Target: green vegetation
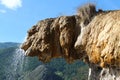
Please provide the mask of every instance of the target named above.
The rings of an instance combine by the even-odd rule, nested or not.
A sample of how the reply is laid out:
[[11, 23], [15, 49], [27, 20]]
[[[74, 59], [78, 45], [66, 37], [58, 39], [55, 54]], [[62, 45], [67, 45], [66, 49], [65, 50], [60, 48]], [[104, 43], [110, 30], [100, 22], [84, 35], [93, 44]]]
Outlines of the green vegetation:
[[71, 64], [68, 64], [65, 60], [60, 58], [61, 59], [54, 59], [49, 63], [45, 64], [48, 65], [48, 66], [53, 68], [57, 70], [56, 71], [55, 73], [60, 76], [65, 80], [87, 80], [88, 70], [88, 66], [84, 63], [80, 61], [76, 61]]
[[0, 49], [0, 80], [7, 80], [7, 75], [8, 77], [9, 72], [11, 72], [11, 67], [10, 66], [12, 62], [12, 57], [16, 48], [14, 47], [10, 47], [5, 49]]
[[[36, 57], [27, 57], [21, 58], [20, 53], [18, 54], [15, 53], [15, 51], [18, 47], [18, 44], [14, 45], [14, 43], [12, 43], [5, 47], [0, 48], [0, 80], [24, 80], [29, 79], [30, 75], [32, 78], [32, 80], [35, 76], [37, 78], [34, 80], [37, 80], [42, 79], [39, 77], [44, 77], [42, 76], [43, 74], [39, 66], [42, 65], [46, 66], [47, 70], [44, 72], [46, 72], [46, 76], [45, 80], [47, 80], [48, 75], [50, 77], [51, 75], [54, 79], [59, 80], [87, 80], [88, 68], [88, 67], [85, 63], [78, 61], [73, 62], [75, 63], [69, 64], [65, 61], [65, 60], [61, 58], [57, 59], [52, 59], [51, 62], [47, 63], [45, 63], [45, 64], [39, 61], [38, 60]], [[15, 71], [15, 69], [13, 68], [17, 67], [18, 68], [15, 73], [14, 69]], [[4, 46], [4, 43], [1, 45], [1, 42], [0, 45], [1, 47], [2, 45]], [[38, 77], [39, 79], [37, 79]], [[53, 80], [52, 78], [51, 80]], [[14, 59], [15, 58], [17, 59]]]

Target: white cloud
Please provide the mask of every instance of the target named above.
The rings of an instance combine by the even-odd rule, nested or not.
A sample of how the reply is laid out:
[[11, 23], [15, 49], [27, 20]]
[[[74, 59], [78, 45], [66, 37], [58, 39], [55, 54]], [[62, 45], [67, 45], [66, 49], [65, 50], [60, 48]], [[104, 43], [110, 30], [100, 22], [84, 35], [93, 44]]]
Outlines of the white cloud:
[[10, 9], [15, 10], [20, 7], [22, 7], [22, 1], [20, 0], [0, 0], [0, 3], [6, 7]]
[[6, 10], [0, 9], [0, 13], [6, 13]]

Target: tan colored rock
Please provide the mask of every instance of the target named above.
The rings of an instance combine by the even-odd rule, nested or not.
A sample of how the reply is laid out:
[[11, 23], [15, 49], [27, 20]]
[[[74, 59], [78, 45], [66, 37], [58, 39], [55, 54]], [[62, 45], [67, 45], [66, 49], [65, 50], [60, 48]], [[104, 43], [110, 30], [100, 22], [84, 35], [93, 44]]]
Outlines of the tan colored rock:
[[[79, 50], [74, 47], [76, 41], [79, 34], [80, 36], [81, 32], [81, 24], [86, 25], [89, 23], [92, 18], [96, 13], [95, 8], [95, 6], [91, 4], [90, 4], [83, 7], [80, 9], [79, 7], [78, 15], [68, 16], [63, 16], [56, 18], [51, 18], [43, 20], [39, 22], [35, 25], [28, 31], [28, 35], [26, 41], [23, 43], [21, 48], [25, 50], [26, 54], [26, 55], [31, 56], [38, 56], [41, 61], [46, 62], [50, 60], [52, 58], [60, 57], [64, 57], [68, 62], [71, 62], [77, 59], [82, 59], [86, 54], [84, 50], [85, 49], [79, 49]], [[84, 18], [84, 12], [87, 16], [87, 17]], [[87, 15], [90, 14], [91, 12], [91, 15]]]
[[75, 59], [76, 59], [80, 58], [78, 57], [76, 52], [74, 48], [74, 44], [77, 38], [76, 35], [77, 34], [79, 33], [76, 33], [76, 17], [74, 16], [62, 16], [57, 18], [51, 19], [46, 19], [39, 22], [38, 23], [38, 24], [32, 27], [28, 32], [28, 36], [26, 42], [23, 43], [22, 48], [23, 49], [26, 51], [26, 55], [31, 56], [38, 56], [40, 60], [44, 61], [42, 62], [46, 62], [48, 61], [52, 58], [61, 57], [65, 57], [66, 60], [70, 62], [71, 61]]
[[[84, 7], [78, 9], [78, 11], [77, 15], [69, 16], [63, 16], [56, 18], [51, 18], [43, 20], [39, 22], [35, 25], [28, 31], [28, 35], [26, 41], [22, 44], [21, 48], [25, 50], [27, 56], [38, 56], [41, 61], [46, 62], [50, 61], [52, 57], [53, 58], [63, 57], [64, 58], [69, 62], [71, 62], [77, 59], [82, 60], [83, 60], [89, 64], [90, 70], [89, 76], [88, 80], [106, 80], [107, 76], [112, 80], [119, 80], [120, 78], [119, 76], [117, 76], [120, 72], [116, 70], [120, 68], [120, 10], [116, 11], [104, 11], [100, 10], [97, 12], [94, 5], [89, 4]], [[114, 77], [113, 75], [115, 75], [115, 79]], [[103, 73], [106, 72], [105, 74]]]
[[86, 32], [83, 35], [81, 41], [81, 45], [86, 47], [85, 48], [86, 52], [89, 57], [90, 62], [97, 64], [99, 64], [103, 66], [101, 67], [114, 66], [119, 66], [120, 62], [120, 46], [119, 48], [120, 40], [120, 11], [112, 11], [110, 12], [102, 13], [96, 16], [95, 17], [89, 24], [86, 28]]

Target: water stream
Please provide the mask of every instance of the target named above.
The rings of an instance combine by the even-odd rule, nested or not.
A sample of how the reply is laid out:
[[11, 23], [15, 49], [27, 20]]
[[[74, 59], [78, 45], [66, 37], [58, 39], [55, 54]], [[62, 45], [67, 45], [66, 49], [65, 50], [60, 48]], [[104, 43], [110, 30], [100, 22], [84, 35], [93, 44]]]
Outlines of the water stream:
[[4, 69], [4, 74], [5, 78], [1, 80], [23, 80], [23, 77], [31, 71], [35, 69], [35, 68], [42, 63], [39, 61], [38, 60], [36, 57], [26, 57], [24, 51], [22, 49], [18, 48], [16, 48], [15, 51], [11, 52], [13, 53], [9, 52], [8, 54], [10, 55], [6, 55], [4, 59], [8, 58], [7, 61], [5, 59], [5, 62], [7, 62], [4, 66], [2, 65], [0, 65], [0, 68], [4, 68], [3, 71]]
[[15, 80], [23, 74], [23, 71], [25, 59], [24, 51], [19, 48], [17, 49], [16, 49], [12, 57], [12, 61], [10, 66], [9, 69], [11, 69], [7, 72], [9, 72], [8, 79], [9, 80]]

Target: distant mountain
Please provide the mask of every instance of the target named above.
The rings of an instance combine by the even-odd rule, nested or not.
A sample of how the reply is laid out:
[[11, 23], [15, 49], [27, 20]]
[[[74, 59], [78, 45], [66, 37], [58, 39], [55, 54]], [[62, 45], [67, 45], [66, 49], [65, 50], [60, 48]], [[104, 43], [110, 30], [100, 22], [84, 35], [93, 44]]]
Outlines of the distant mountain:
[[0, 48], [6, 48], [18, 46], [20, 45], [20, 43], [10, 42], [3, 42], [5, 43], [0, 42]]
[[36, 57], [25, 57], [24, 54], [19, 48], [20, 43], [7, 42], [5, 43], [0, 43], [0, 80], [87, 80], [88, 68], [83, 62], [77, 61], [71, 64], [65, 63], [67, 62], [63, 59], [53, 59], [51, 62], [47, 63], [43, 63], [39, 61], [38, 60]]
[[[13, 57], [15, 53], [16, 47], [11, 47], [5, 46], [8, 48], [3, 48], [3, 46], [1, 50], [0, 48], [0, 80], [9, 80], [10, 78], [8, 77], [11, 77], [13, 70], [12, 65], [11, 65], [13, 62]], [[2, 45], [3, 45], [3, 44], [2, 43]], [[10, 75], [10, 73], [11, 73], [11, 74]], [[14, 79], [13, 78], [13, 80], [14, 80]]]
[[49, 67], [44, 65], [41, 65], [39, 66], [28, 74], [24, 76], [24, 78], [22, 79], [27, 80], [63, 80], [62, 77], [59, 76], [54, 73], [56, 70], [53, 69]]
[[[7, 42], [5, 43], [0, 43], [0, 47], [1, 45], [0, 50], [0, 80], [18, 80], [22, 75], [26, 75], [26, 72], [32, 71], [33, 70], [38, 66], [41, 64], [36, 58], [26, 57], [24, 55], [20, 49], [19, 48], [20, 43]], [[32, 63], [37, 62], [34, 64]], [[30, 66], [31, 65], [33, 66]]]

